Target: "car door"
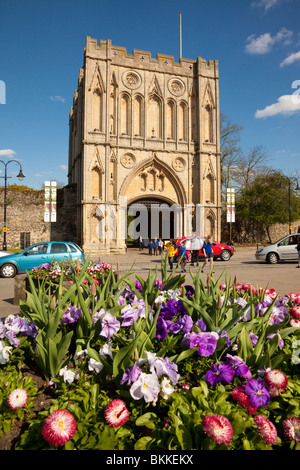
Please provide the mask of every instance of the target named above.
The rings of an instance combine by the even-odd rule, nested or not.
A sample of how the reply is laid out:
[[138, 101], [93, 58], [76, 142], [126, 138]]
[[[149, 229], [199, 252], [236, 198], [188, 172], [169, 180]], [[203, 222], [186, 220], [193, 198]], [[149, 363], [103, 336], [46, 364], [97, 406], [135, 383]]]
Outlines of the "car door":
[[51, 261], [56, 262], [58, 262], [69, 259], [69, 251], [66, 243], [60, 242], [52, 242], [50, 245], [50, 255]]
[[288, 260], [297, 259], [297, 251], [295, 248], [297, 244], [297, 239], [298, 238], [293, 235], [289, 235], [280, 241], [277, 246], [280, 259], [284, 260]]
[[48, 248], [48, 243], [40, 243], [32, 246], [22, 252], [18, 258], [18, 262], [19, 270], [22, 271], [30, 270], [43, 264], [47, 263], [49, 260]]

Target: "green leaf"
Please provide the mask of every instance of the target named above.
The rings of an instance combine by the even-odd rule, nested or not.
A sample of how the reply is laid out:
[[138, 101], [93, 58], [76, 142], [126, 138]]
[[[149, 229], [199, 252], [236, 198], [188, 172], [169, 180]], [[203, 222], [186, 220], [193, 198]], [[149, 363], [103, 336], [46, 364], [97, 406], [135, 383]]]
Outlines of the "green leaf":
[[138, 417], [135, 422], [136, 426], [145, 426], [150, 429], [155, 429], [158, 419], [157, 415], [156, 414], [152, 412], [150, 412], [143, 414], [144, 415]]

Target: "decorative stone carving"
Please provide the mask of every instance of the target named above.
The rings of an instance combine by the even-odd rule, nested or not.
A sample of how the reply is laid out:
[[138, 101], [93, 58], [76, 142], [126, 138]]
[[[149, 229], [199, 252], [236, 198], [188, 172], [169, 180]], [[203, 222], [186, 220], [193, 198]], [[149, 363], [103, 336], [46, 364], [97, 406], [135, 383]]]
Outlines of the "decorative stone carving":
[[135, 165], [136, 161], [136, 159], [134, 155], [129, 153], [125, 153], [121, 158], [121, 164], [126, 168], [131, 168]]
[[183, 81], [177, 78], [172, 78], [174, 79], [170, 79], [168, 83], [168, 88], [171, 93], [176, 96], [181, 96], [185, 91], [185, 85]]
[[124, 73], [123, 78], [123, 82], [126, 87], [131, 89], [135, 89], [139, 87], [142, 81], [140, 76], [137, 72], [133, 71], [129, 71], [129, 72]]
[[175, 170], [175, 171], [180, 172], [184, 170], [186, 165], [186, 163], [184, 159], [180, 157], [178, 157], [173, 160], [172, 165]]

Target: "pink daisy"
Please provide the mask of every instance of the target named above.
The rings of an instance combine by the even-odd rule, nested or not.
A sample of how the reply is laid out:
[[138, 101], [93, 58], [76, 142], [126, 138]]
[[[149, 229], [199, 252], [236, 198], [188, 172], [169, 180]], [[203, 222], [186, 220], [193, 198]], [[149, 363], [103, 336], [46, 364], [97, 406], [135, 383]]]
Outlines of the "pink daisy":
[[284, 435], [290, 439], [297, 441], [295, 442], [300, 442], [300, 419], [296, 417], [287, 417], [283, 422], [283, 427]]
[[300, 320], [299, 320], [292, 318], [289, 322], [289, 324], [293, 327], [300, 328]]
[[213, 415], [209, 416], [204, 416], [202, 423], [204, 431], [207, 435], [214, 439], [217, 444], [222, 444], [229, 445], [232, 439], [233, 435], [233, 430], [231, 424], [227, 418], [221, 415]]
[[43, 426], [42, 433], [44, 439], [50, 444], [56, 446], [60, 446], [71, 440], [74, 435], [76, 431], [76, 422], [72, 414], [65, 410], [57, 410], [47, 417]]
[[251, 403], [250, 396], [245, 393], [244, 388], [243, 386], [237, 386], [233, 389], [232, 394], [232, 398], [239, 403], [239, 404], [247, 409], [248, 414], [252, 415], [256, 412], [257, 408]]
[[271, 388], [271, 389], [274, 388], [281, 392], [285, 392], [286, 387], [288, 383], [288, 380], [285, 374], [280, 371], [276, 370], [270, 370], [265, 373], [264, 378], [264, 379]]
[[271, 423], [268, 419], [261, 415], [256, 415], [254, 418], [258, 431], [261, 436], [266, 442], [268, 444], [273, 444], [276, 442], [277, 438], [277, 431], [273, 423]]
[[105, 410], [105, 418], [108, 424], [109, 424], [114, 427], [116, 427], [124, 425], [126, 421], [127, 421], [129, 417], [129, 413], [123, 401], [119, 399], [113, 399], [107, 406]]
[[290, 308], [289, 312], [293, 318], [299, 320], [300, 318], [300, 306], [296, 306], [298, 307], [294, 307]]
[[24, 389], [14, 389], [9, 395], [7, 401], [10, 408], [14, 409], [18, 409], [23, 407], [27, 404], [28, 398], [28, 394], [26, 390]]

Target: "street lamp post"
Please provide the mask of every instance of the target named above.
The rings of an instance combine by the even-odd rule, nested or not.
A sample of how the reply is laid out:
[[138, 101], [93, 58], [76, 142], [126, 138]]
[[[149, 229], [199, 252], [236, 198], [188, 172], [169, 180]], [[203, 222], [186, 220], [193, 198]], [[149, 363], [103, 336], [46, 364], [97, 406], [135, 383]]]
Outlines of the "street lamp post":
[[287, 177], [285, 174], [284, 177], [288, 182], [288, 195], [289, 213], [289, 234], [291, 234], [292, 227], [291, 214], [291, 181], [294, 180], [297, 184], [295, 190], [299, 191], [300, 189], [298, 181], [299, 180], [295, 177]]
[[13, 159], [6, 162], [0, 160], [0, 162], [4, 164], [5, 168], [5, 172], [4, 176], [1, 176], [1, 178], [4, 178], [4, 210], [3, 231], [3, 251], [7, 251], [6, 236], [7, 231], [6, 220], [6, 216], [7, 196], [7, 179], [12, 177], [7, 177], [7, 168], [8, 164], [12, 162], [16, 162], [19, 165], [20, 169], [19, 173], [17, 177], [21, 182], [25, 176], [22, 171], [22, 167], [19, 161]]

